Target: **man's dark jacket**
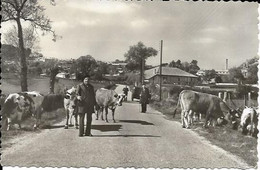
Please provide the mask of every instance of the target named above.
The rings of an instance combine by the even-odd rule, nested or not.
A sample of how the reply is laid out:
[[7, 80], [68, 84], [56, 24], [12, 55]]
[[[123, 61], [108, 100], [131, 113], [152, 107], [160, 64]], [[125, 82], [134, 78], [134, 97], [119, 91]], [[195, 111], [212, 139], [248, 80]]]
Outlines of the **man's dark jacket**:
[[79, 101], [78, 108], [79, 113], [93, 113], [95, 112], [94, 107], [96, 104], [96, 102], [94, 88], [91, 84], [84, 85], [86, 84], [82, 83], [79, 85], [78, 86], [77, 91], [77, 95], [80, 96], [81, 96], [81, 101]]
[[150, 93], [148, 89], [148, 88], [145, 87], [145, 89], [142, 88], [140, 96], [140, 103], [144, 104], [148, 104], [149, 102], [149, 100], [151, 96], [150, 97]]

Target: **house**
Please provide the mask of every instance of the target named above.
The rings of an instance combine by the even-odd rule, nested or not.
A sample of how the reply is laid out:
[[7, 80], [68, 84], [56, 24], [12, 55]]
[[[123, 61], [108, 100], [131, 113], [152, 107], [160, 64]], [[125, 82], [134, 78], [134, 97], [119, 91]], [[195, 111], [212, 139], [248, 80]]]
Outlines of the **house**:
[[[187, 85], [193, 85], [197, 83], [197, 79], [198, 77], [194, 75], [182, 70], [178, 68], [170, 67], [162, 67], [162, 84], [168, 84]], [[150, 83], [159, 84], [160, 82], [160, 68], [159, 66], [145, 71], [144, 75], [145, 79], [145, 81], [147, 81]]]
[[62, 73], [58, 73], [56, 76], [56, 78], [68, 78], [69, 77], [69, 73], [61, 72]]
[[217, 75], [221, 76], [224, 75], [229, 75], [229, 70], [215, 70]]

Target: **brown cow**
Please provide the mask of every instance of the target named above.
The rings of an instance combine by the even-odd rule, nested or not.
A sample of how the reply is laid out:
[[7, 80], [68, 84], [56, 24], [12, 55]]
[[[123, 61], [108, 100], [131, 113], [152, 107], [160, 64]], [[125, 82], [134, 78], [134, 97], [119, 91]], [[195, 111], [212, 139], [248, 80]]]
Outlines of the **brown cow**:
[[[205, 121], [203, 126], [206, 127], [209, 121], [218, 120], [216, 119], [220, 118], [224, 119], [225, 115], [228, 115], [225, 113], [230, 113], [230, 109], [223, 100], [218, 97], [214, 95], [198, 92], [190, 90], [184, 90], [180, 93], [179, 98], [179, 100], [177, 105], [177, 108], [180, 103], [182, 109], [181, 116], [182, 126], [187, 128], [191, 128], [190, 127], [192, 120], [193, 114], [194, 112], [198, 113], [205, 114]], [[174, 116], [176, 112], [176, 108], [174, 112]]]

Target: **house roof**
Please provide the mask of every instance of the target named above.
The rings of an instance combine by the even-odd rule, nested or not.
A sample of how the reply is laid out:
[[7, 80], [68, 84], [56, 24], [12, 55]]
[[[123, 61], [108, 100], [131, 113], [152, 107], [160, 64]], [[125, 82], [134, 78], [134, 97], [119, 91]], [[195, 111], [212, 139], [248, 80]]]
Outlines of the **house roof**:
[[[162, 75], [165, 76], [172, 76], [189, 77], [196, 78], [198, 77], [194, 75], [182, 70], [178, 68], [172, 67], [162, 67]], [[159, 75], [159, 67], [154, 67], [154, 68], [147, 70], [145, 70], [144, 76], [145, 74], [145, 79], [149, 79], [157, 75]]]

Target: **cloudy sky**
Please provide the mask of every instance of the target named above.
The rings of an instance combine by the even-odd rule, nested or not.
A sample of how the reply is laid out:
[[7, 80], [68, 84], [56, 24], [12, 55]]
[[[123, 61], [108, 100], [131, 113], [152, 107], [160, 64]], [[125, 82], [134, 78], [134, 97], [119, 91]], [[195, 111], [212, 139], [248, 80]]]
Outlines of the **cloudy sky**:
[[[160, 46], [160, 40], [164, 41], [163, 50], [163, 62], [169, 62], [173, 60], [179, 60], [189, 62], [194, 59], [198, 61], [198, 65], [203, 69], [225, 69], [225, 60], [229, 58], [229, 67], [238, 66], [247, 59], [254, 57], [258, 51], [257, 24], [258, 22], [257, 3], [237, 2], [202, 2], [184, 1], [180, 2], [176, 1], [165, 2], [155, 1], [151, 2], [111, 1], [77, 0], [56, 0], [56, 6], [51, 6], [48, 0], [41, 3], [46, 7], [45, 14], [53, 21], [52, 25], [57, 34], [63, 38], [53, 43], [51, 35], [42, 37], [40, 42], [41, 52], [47, 57], [53, 57], [61, 59], [77, 58], [83, 55], [91, 54], [96, 60], [108, 61], [112, 61], [116, 59], [124, 60], [124, 55], [128, 50], [130, 45], [134, 45], [141, 41], [147, 46], [159, 50]], [[147, 63], [154, 65], [159, 64], [159, 55], [149, 59]]]

